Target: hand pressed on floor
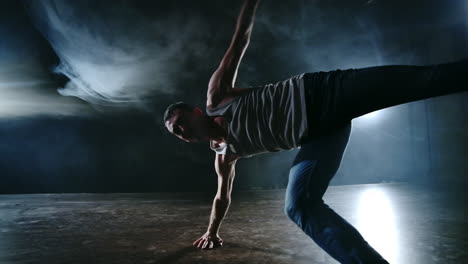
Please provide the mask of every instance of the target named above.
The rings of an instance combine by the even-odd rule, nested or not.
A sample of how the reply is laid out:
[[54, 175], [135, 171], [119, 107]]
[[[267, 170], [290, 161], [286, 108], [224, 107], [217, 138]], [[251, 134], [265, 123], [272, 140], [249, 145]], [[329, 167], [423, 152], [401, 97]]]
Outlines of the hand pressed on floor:
[[221, 247], [223, 246], [223, 241], [218, 235], [209, 233], [210, 232], [206, 232], [206, 233], [194, 242], [193, 245], [197, 247], [197, 248], [206, 249]]

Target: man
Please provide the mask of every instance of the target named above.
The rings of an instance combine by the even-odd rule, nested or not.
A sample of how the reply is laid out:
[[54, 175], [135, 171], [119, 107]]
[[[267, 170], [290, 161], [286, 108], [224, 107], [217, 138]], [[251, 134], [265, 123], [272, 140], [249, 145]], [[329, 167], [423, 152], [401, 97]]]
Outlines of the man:
[[245, 0], [240, 12], [232, 41], [218, 68], [210, 79], [207, 93], [206, 114], [199, 108], [194, 108], [182, 102], [170, 105], [165, 112], [164, 121], [169, 132], [188, 142], [210, 141], [210, 147], [216, 152], [215, 169], [218, 176], [218, 189], [214, 200], [207, 232], [193, 243], [198, 248], [206, 249], [222, 246], [223, 242], [218, 233], [222, 221], [230, 205], [236, 163], [241, 157], [301, 147], [290, 169], [284, 212], [293, 221], [324, 250], [341, 263], [388, 263], [364, 239], [359, 232], [324, 203], [322, 197], [330, 181], [339, 167], [350, 133], [352, 119], [376, 110], [408, 102], [468, 90], [468, 61], [432, 66], [387, 66], [300, 74], [278, 83], [253, 88], [236, 88], [235, 82], [239, 65], [249, 43], [258, 0]]

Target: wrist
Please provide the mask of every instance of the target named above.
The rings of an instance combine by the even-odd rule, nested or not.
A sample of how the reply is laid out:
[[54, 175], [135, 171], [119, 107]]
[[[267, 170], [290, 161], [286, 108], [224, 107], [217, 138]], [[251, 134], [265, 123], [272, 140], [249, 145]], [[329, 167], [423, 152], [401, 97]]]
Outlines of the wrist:
[[206, 232], [208, 235], [217, 236], [218, 234], [218, 229], [217, 229], [213, 227], [209, 227]]

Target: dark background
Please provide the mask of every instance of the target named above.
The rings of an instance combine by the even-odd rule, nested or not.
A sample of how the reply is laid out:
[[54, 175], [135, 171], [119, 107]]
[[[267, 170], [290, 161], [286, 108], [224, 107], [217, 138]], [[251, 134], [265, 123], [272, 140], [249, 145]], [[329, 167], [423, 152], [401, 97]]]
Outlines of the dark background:
[[[206, 143], [190, 144], [177, 139], [166, 131], [162, 122], [162, 114], [169, 103], [184, 101], [203, 108], [205, 104], [207, 84], [230, 42], [242, 1], [44, 1], [26, 1], [6, 0], [0, 3], [0, 193], [85, 192], [216, 191], [216, 176], [213, 166], [214, 153]], [[244, 87], [280, 81], [298, 73], [394, 64], [413, 64], [422, 65], [448, 62], [468, 57], [468, 5], [466, 1], [388, 0], [360, 1], [355, 0], [265, 1], [260, 3], [250, 45], [239, 71], [237, 86]], [[407, 104], [372, 113], [354, 120], [351, 138], [341, 167], [331, 184], [349, 184], [406, 181], [427, 184], [465, 184], [468, 180], [468, 93], [461, 93]], [[289, 167], [297, 150], [277, 152], [240, 160], [237, 166], [235, 190], [281, 188], [286, 187]]]

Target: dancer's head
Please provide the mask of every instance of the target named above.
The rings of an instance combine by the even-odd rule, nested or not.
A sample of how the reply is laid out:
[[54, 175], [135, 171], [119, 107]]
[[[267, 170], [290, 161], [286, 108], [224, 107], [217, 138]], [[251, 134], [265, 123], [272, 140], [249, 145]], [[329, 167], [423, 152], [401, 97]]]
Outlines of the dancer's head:
[[168, 106], [164, 114], [164, 123], [169, 132], [174, 135], [187, 142], [196, 142], [201, 141], [208, 140], [207, 133], [209, 128], [208, 123], [208, 118], [203, 112], [200, 108], [191, 106], [183, 102], [178, 102]]

